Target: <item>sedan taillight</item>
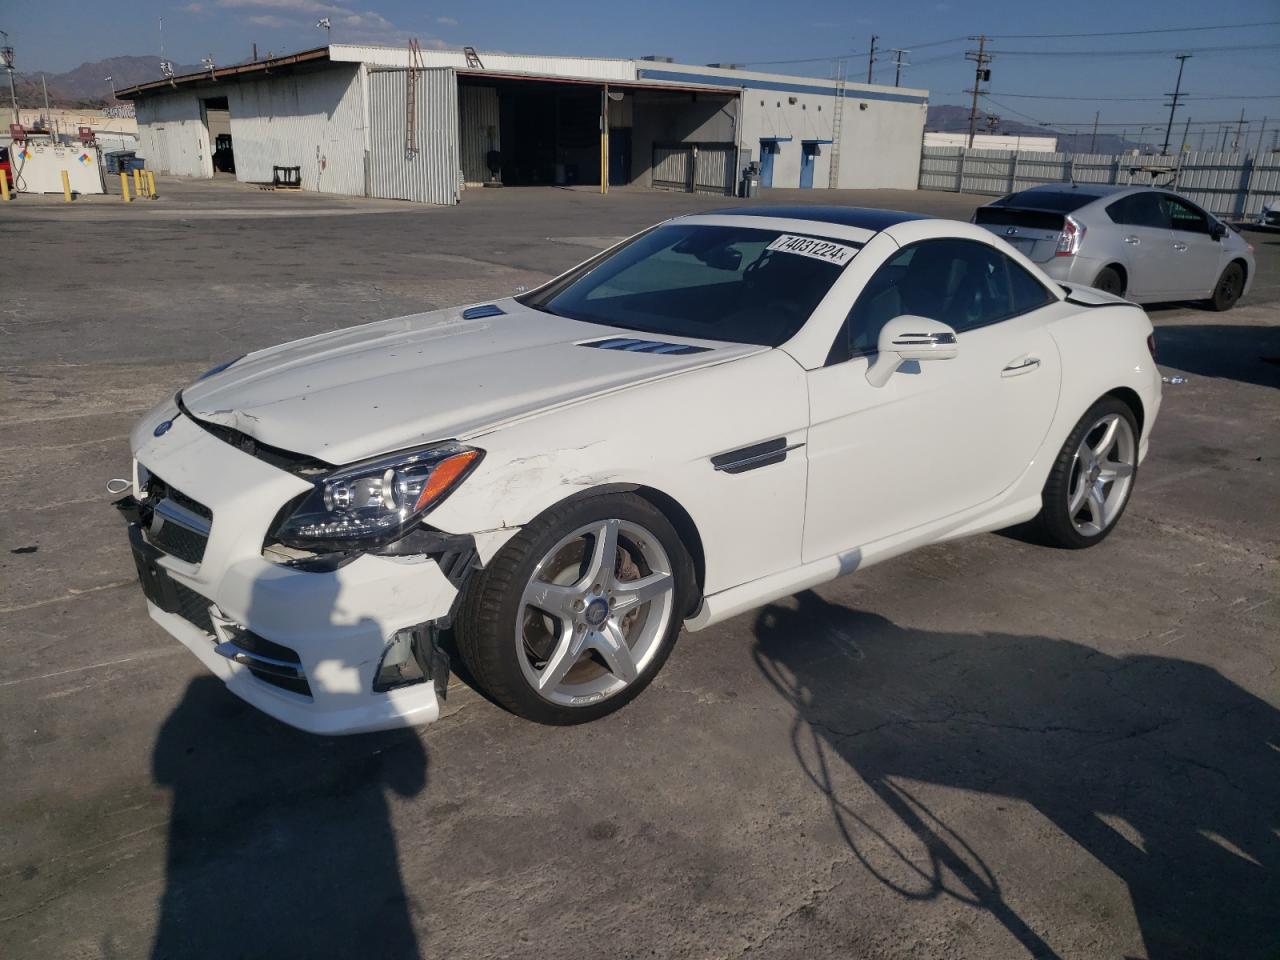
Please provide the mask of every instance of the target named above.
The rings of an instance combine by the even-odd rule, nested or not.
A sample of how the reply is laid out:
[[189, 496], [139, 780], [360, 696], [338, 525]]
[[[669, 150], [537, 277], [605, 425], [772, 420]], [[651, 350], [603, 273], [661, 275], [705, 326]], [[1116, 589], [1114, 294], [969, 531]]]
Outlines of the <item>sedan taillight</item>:
[[1069, 216], [1065, 216], [1064, 225], [1059, 237], [1054, 256], [1073, 256], [1077, 254], [1086, 231], [1085, 226]]
[[1147, 337], [1147, 346], [1153, 361], [1156, 359], [1156, 344], [1154, 332]]

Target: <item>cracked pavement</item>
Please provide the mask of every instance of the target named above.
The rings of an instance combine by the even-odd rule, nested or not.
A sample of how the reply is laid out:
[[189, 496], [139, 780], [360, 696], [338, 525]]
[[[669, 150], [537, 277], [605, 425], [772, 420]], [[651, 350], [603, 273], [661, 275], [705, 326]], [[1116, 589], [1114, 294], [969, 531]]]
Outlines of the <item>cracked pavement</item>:
[[[139, 413], [211, 365], [249, 350], [335, 327], [502, 294], [537, 282], [662, 217], [738, 201], [642, 191], [476, 190], [454, 209], [247, 190], [234, 185], [160, 180], [162, 200], [128, 205], [23, 199], [0, 210], [9, 235], [0, 307], [0, 451], [0, 956], [7, 958], [167, 957], [804, 958], [1264, 958], [1280, 957], [1280, 352], [1280, 234], [1251, 233], [1260, 270], [1252, 295], [1226, 315], [1184, 305], [1152, 309], [1163, 370], [1190, 378], [1170, 386], [1135, 495], [1117, 532], [1096, 550], [1063, 553], [1025, 542], [1016, 531], [933, 546], [683, 638], [651, 689], [617, 715], [582, 728], [540, 728], [507, 715], [454, 678], [443, 720], [425, 729], [331, 741], [291, 731], [240, 703], [146, 617], [123, 530], [102, 487], [128, 470], [127, 431]], [[836, 202], [921, 210], [965, 219], [982, 198], [939, 193], [773, 191], [778, 202]]]

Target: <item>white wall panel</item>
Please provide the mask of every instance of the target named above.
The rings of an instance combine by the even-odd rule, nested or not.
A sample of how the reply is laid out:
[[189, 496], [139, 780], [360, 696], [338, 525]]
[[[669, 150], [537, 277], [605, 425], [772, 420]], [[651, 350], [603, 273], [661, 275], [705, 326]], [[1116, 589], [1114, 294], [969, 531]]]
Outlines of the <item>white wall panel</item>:
[[207, 130], [202, 118], [200, 100], [193, 91], [143, 97], [135, 103], [139, 132], [138, 154], [146, 159], [149, 168], [158, 172], [185, 177], [212, 177], [211, 151]]
[[248, 182], [270, 182], [273, 166], [298, 166], [304, 190], [352, 195], [364, 195], [364, 116], [357, 64], [334, 64], [318, 70], [284, 72], [257, 80], [224, 83], [229, 105], [237, 179]]
[[371, 124], [370, 179], [371, 196], [440, 204], [457, 203], [461, 175], [458, 148], [458, 88], [455, 71], [445, 68], [420, 71], [416, 91], [416, 151], [406, 152], [406, 122], [407, 70], [372, 70], [368, 72]]

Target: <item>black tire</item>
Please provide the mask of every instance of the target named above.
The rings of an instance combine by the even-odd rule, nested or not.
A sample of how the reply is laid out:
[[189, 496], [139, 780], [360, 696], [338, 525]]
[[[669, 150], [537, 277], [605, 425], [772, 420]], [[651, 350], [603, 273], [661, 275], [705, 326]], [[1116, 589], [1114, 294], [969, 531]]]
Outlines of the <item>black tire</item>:
[[1208, 303], [1210, 309], [1219, 312], [1224, 312], [1231, 309], [1239, 299], [1243, 291], [1245, 279], [1244, 270], [1239, 263], [1233, 262], [1226, 266], [1215, 287], [1212, 297]]
[[1125, 288], [1123, 278], [1115, 268], [1109, 266], [1103, 268], [1099, 273], [1091, 286], [1102, 291], [1117, 296], [1123, 296]]
[[[471, 675], [489, 697], [519, 716], [544, 724], [575, 724], [595, 720], [621, 708], [645, 688], [661, 668], [674, 645], [697, 590], [688, 553], [668, 519], [648, 501], [630, 492], [578, 498], [554, 507], [524, 527], [469, 583], [456, 624], [457, 649]], [[549, 701], [532, 688], [519, 664], [514, 628], [521, 613], [521, 597], [540, 560], [563, 538], [582, 526], [608, 518], [637, 523], [655, 536], [671, 562], [674, 585], [674, 611], [653, 658], [628, 686], [602, 700], [583, 706], [568, 707]]]
[[1139, 435], [1136, 419], [1130, 407], [1118, 398], [1108, 396], [1100, 399], [1084, 414], [1068, 436], [1055, 461], [1043, 489], [1041, 510], [1031, 525], [1037, 539], [1047, 545], [1069, 549], [1082, 549], [1094, 546], [1106, 539], [1118, 524], [1130, 500], [1137, 478], [1136, 452], [1134, 458], [1132, 481], [1118, 513], [1099, 534], [1086, 535], [1077, 530], [1070, 514], [1069, 503], [1073, 474], [1076, 464], [1076, 453], [1090, 428], [1101, 418], [1109, 414], [1118, 414], [1129, 424], [1136, 445]]

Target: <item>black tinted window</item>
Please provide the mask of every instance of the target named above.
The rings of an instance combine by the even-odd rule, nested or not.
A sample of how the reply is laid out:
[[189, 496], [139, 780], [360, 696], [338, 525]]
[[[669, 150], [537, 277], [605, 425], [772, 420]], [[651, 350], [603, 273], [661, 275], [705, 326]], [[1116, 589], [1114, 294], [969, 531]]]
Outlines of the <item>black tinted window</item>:
[[573, 319], [649, 333], [775, 346], [784, 342], [798, 331], [861, 245], [778, 230], [683, 224], [658, 227], [598, 261], [591, 261], [575, 273], [521, 301], [530, 306]]
[[1028, 190], [1012, 194], [994, 202], [993, 206], [1006, 206], [1020, 208], [1052, 211], [1062, 213], [1070, 213], [1098, 199], [1098, 195], [1075, 191], [1054, 191]]
[[1168, 229], [1168, 220], [1160, 195], [1152, 192], [1141, 192], [1124, 197], [1107, 206], [1106, 211], [1114, 223], [1125, 225]]
[[1168, 216], [1171, 227], [1175, 230], [1208, 234], [1209, 230], [1208, 220], [1204, 213], [1180, 198], [1166, 194], [1160, 195]]
[[993, 247], [976, 241], [943, 238], [911, 245], [889, 259], [870, 279], [855, 302], [828, 362], [835, 362], [875, 350], [880, 331], [888, 321], [903, 314], [927, 317], [949, 324], [958, 334], [1044, 306], [1054, 298], [1030, 273]]

